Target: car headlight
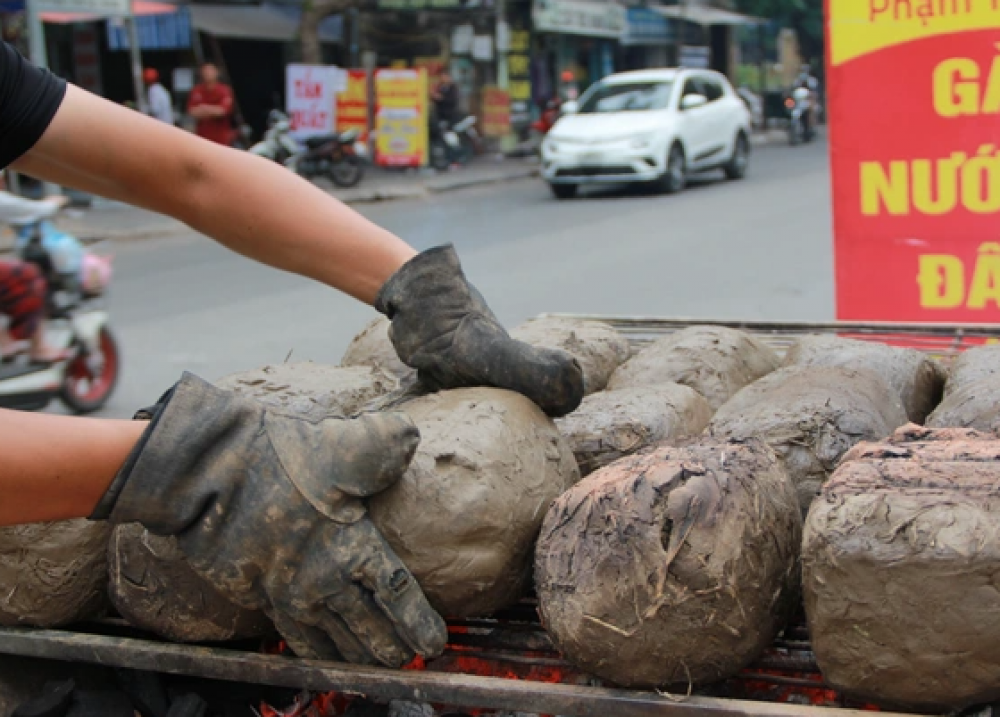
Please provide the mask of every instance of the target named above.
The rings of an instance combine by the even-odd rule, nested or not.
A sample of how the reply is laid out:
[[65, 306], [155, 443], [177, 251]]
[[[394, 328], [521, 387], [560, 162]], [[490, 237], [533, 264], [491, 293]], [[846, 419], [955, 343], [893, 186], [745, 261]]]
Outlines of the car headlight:
[[654, 140], [654, 135], [650, 134], [640, 135], [632, 137], [630, 143], [630, 147], [634, 149], [645, 149], [651, 146]]

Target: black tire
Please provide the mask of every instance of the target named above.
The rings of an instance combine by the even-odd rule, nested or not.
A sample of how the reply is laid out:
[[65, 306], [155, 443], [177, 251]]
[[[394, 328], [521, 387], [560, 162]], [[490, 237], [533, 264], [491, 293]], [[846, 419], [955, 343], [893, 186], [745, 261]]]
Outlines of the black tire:
[[[100, 342], [104, 360], [101, 375], [97, 377], [92, 377], [82, 354], [72, 359], [67, 367], [63, 385], [60, 391], [60, 398], [64, 404], [76, 414], [87, 414], [98, 410], [104, 406], [114, 391], [120, 376], [121, 356], [117, 341], [108, 326], [101, 328]], [[83, 393], [79, 381], [86, 376], [88, 381], [89, 390]]]
[[475, 146], [470, 138], [463, 134], [460, 139], [460, 148], [458, 152], [458, 163], [461, 165], [468, 165], [473, 159], [475, 155]]
[[801, 143], [803, 136], [803, 130], [801, 122], [794, 119], [790, 121], [789, 130], [789, 142], [790, 146], [796, 146]]
[[675, 143], [671, 148], [667, 158], [666, 168], [664, 172], [656, 182], [657, 188], [665, 194], [675, 194], [683, 191], [686, 185], [687, 176], [686, 159], [683, 149], [680, 144]]
[[332, 182], [337, 186], [343, 188], [350, 188], [356, 186], [361, 180], [364, 174], [364, 169], [363, 164], [359, 158], [352, 154], [344, 154], [341, 158], [334, 162], [331, 167], [329, 172], [329, 176]]
[[723, 168], [726, 178], [730, 180], [737, 180], [742, 179], [746, 176], [749, 164], [750, 148], [749, 142], [745, 133], [740, 132], [735, 141], [733, 155]]
[[574, 184], [549, 184], [550, 188], [555, 198], [561, 200], [567, 200], [572, 199], [577, 195], [578, 189], [578, 185]]
[[435, 170], [442, 171], [448, 170], [451, 164], [451, 160], [450, 153], [446, 144], [438, 140], [434, 140], [430, 146], [430, 161], [431, 165]]

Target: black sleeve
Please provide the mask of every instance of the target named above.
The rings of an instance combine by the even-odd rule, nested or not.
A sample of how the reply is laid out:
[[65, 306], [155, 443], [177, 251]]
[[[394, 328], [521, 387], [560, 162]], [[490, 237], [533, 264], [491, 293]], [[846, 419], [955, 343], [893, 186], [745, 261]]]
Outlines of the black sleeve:
[[32, 148], [46, 131], [61, 104], [66, 92], [66, 83], [47, 71], [37, 68], [26, 60], [9, 44], [3, 41], [0, 45], [0, 168], [5, 168]]

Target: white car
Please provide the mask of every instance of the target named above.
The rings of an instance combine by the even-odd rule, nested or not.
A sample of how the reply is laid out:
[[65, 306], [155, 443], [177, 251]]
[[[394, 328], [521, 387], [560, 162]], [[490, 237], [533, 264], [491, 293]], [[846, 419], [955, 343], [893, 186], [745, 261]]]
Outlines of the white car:
[[751, 119], [746, 106], [723, 75], [707, 70], [681, 68], [636, 71], [612, 75], [593, 85], [576, 103], [570, 102], [563, 106], [564, 115], [553, 126], [542, 145], [542, 175], [558, 199], [573, 198], [580, 184], [652, 182], [668, 194], [683, 190], [688, 174], [721, 168], [729, 179], [743, 178], [747, 171], [750, 151]]

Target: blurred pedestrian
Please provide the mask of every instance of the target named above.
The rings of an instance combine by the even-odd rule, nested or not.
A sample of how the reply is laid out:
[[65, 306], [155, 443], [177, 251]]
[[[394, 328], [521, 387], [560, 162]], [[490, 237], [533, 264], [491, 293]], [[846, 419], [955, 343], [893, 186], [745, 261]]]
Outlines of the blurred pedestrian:
[[197, 121], [195, 133], [199, 136], [214, 142], [229, 146], [234, 142], [235, 135], [232, 125], [232, 115], [234, 107], [234, 98], [231, 88], [219, 80], [219, 67], [207, 61], [201, 68], [201, 82], [193, 88], [188, 100], [188, 113]]
[[434, 103], [437, 121], [447, 123], [450, 127], [458, 121], [458, 109], [459, 99], [458, 88], [451, 75], [447, 69], [442, 69], [438, 75], [437, 82], [431, 93], [431, 97]]
[[146, 68], [142, 76], [147, 89], [147, 98], [149, 109], [149, 114], [156, 119], [171, 125], [175, 124], [175, 119], [172, 99], [169, 92], [160, 81], [159, 74], [155, 68]]

